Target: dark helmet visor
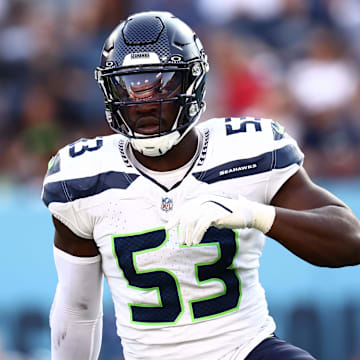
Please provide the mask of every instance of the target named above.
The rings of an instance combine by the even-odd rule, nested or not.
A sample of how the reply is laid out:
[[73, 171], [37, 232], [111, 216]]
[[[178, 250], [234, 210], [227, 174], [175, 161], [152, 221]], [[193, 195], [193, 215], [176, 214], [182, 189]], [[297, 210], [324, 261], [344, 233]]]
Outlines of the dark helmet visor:
[[150, 101], [173, 98], [182, 92], [183, 88], [183, 76], [181, 71], [168, 72], [149, 72], [121, 75], [114, 75], [109, 78], [109, 84], [113, 98], [118, 101], [125, 102], [137, 102]]

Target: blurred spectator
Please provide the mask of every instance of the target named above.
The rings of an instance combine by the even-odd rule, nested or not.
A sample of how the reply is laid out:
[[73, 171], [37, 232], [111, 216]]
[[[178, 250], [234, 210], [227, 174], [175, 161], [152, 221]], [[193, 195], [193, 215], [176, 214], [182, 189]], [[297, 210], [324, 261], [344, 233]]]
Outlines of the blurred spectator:
[[174, 0], [170, 1], [166, 0], [133, 0], [133, 10], [136, 12], [158, 10], [168, 11], [174, 14], [181, 19], [186, 19], [186, 23], [196, 32], [201, 32], [202, 29], [201, 26], [204, 26], [202, 14], [199, 10], [199, 8], [197, 5], [198, 0]]
[[323, 176], [346, 177], [358, 175], [360, 170], [359, 164], [360, 148], [360, 137], [358, 132], [349, 118], [344, 113], [332, 111], [310, 115], [306, 120], [303, 142], [303, 148], [307, 156], [305, 162], [308, 172], [319, 177]]
[[359, 101], [360, 23], [359, 2], [355, 0], [264, 0], [244, 1], [224, 0], [220, 2], [205, 0], [153, 0], [149, 1], [87, 0], [68, 1], [52, 0], [0, 0], [0, 149], [7, 154], [0, 159], [1, 182], [33, 184], [39, 188], [49, 158], [58, 147], [81, 138], [110, 133], [104, 118], [102, 95], [93, 78], [93, 70], [97, 66], [103, 42], [112, 28], [134, 11], [158, 10], [171, 11], [195, 28], [203, 40], [211, 65], [207, 95], [208, 109], [204, 117], [252, 115], [273, 118], [285, 124], [288, 129], [302, 144], [306, 153], [306, 166], [315, 176], [354, 176], [360, 174], [356, 160], [359, 150]]
[[304, 58], [293, 63], [288, 74], [288, 86], [298, 105], [298, 109], [302, 114], [304, 121], [305, 129], [303, 141], [303, 147], [307, 155], [306, 166], [311, 174], [316, 176], [351, 176], [359, 173], [358, 161], [360, 138], [358, 130], [347, 114], [348, 110], [351, 105], [359, 85], [359, 75], [344, 46], [342, 41], [334, 33], [324, 29], [318, 29], [314, 33]]
[[[232, 34], [228, 32], [224, 32], [218, 34], [211, 39], [211, 54], [209, 54], [211, 66], [216, 70], [216, 81], [209, 84], [209, 92], [212, 96], [208, 102], [210, 107], [216, 112], [213, 116], [219, 117], [225, 114], [229, 116], [240, 116], [244, 114], [245, 109], [249, 108], [257, 99], [264, 90], [265, 86], [264, 79], [266, 77], [265, 70], [260, 68], [254, 69], [252, 65], [253, 58], [251, 52], [251, 48], [245, 39], [240, 40]], [[213, 102], [216, 102], [217, 112], [214, 108]]]
[[43, 86], [35, 86], [30, 89], [24, 99], [22, 111], [22, 123], [23, 127], [16, 137], [8, 141], [8, 151], [7, 155], [3, 160], [2, 165], [5, 173], [9, 175], [12, 181], [16, 182], [21, 181], [21, 182], [40, 181], [44, 170], [48, 161], [49, 155], [55, 153], [57, 149], [61, 145], [61, 140], [64, 136], [59, 123], [56, 118], [57, 114], [57, 104], [53, 98]]
[[356, 55], [358, 60], [360, 60], [360, 2], [357, 0], [344, 0], [340, 1], [336, 0], [328, 0], [329, 6], [329, 13], [334, 22], [347, 39], [349, 48], [354, 50], [354, 54]]
[[209, 0], [200, 0], [198, 3], [202, 13], [206, 16], [208, 22], [220, 25], [221, 24], [225, 24], [239, 17], [250, 18], [255, 22], [264, 20], [268, 21], [269, 19], [274, 18], [281, 12], [284, 5], [283, 0], [255, 0], [251, 1], [243, 0], [224, 0], [220, 2], [216, 2]]
[[352, 63], [349, 59], [341, 40], [337, 38], [336, 34], [320, 29], [313, 33], [307, 53], [304, 59], [293, 62], [288, 77], [289, 88], [299, 104], [304, 110], [310, 113], [318, 113], [339, 108], [349, 104], [356, 91], [358, 84], [358, 75]]

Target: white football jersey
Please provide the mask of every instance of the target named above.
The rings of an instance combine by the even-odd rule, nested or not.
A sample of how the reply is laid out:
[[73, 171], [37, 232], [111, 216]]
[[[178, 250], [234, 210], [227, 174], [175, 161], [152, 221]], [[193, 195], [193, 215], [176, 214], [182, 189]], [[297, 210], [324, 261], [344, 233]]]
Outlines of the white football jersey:
[[294, 140], [286, 134], [280, 125], [270, 120], [245, 117], [212, 119], [197, 126], [201, 141], [200, 154], [183, 179], [169, 190], [145, 173], [134, 167], [128, 156], [128, 139], [118, 134], [88, 140], [82, 139], [61, 149], [51, 162], [44, 182], [43, 200], [53, 215], [81, 237], [95, 240], [102, 257], [102, 267], [111, 291], [116, 313], [118, 335], [121, 337], [126, 360], [138, 359], [179, 360], [187, 359], [208, 360], [232, 357], [236, 352], [236, 359], [242, 359], [259, 343], [275, 330], [274, 321], [269, 315], [264, 292], [258, 277], [259, 260], [265, 241], [265, 235], [256, 229], [222, 229], [210, 228], [199, 245], [190, 247], [179, 244], [176, 229], [165, 231], [164, 227], [173, 213], [191, 199], [206, 195], [219, 195], [236, 199], [240, 196], [268, 205], [279, 189], [302, 165], [303, 155]]

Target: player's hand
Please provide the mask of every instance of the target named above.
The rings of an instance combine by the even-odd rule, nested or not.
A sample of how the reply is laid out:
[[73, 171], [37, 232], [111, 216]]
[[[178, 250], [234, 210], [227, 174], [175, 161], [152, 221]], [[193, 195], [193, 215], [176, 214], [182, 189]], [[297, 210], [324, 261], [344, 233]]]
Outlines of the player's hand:
[[275, 216], [275, 208], [271, 206], [262, 204], [249, 200], [244, 197], [240, 197], [237, 199], [231, 199], [219, 196], [210, 196], [212, 197], [197, 199], [190, 201], [177, 212], [175, 213], [166, 226], [166, 231], [178, 225], [179, 225], [179, 244], [196, 245], [200, 243], [205, 233], [210, 226], [214, 226], [218, 228], [227, 228], [231, 229], [242, 228], [255, 228], [265, 233], [269, 231], [273, 223]]

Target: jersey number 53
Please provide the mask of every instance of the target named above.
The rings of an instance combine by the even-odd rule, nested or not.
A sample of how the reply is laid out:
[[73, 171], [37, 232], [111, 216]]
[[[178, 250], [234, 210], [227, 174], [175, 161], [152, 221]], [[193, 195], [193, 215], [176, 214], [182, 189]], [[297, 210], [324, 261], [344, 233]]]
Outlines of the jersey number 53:
[[[136, 261], [137, 255], [158, 250], [167, 243], [169, 236], [168, 232], [163, 228], [153, 229], [139, 233], [113, 236], [113, 252], [119, 266], [128, 282], [129, 287], [142, 291], [149, 291], [153, 290], [157, 291], [158, 305], [129, 303], [131, 322], [147, 325], [155, 325], [174, 324], [179, 320], [184, 312], [185, 306], [189, 307], [192, 321], [197, 321], [215, 317], [234, 311], [239, 308], [241, 297], [241, 282], [237, 273], [233, 268], [233, 262], [238, 250], [238, 233], [234, 230], [224, 229], [220, 230], [211, 226], [198, 246], [217, 246], [218, 257], [210, 263], [195, 263], [195, 270], [196, 282], [200, 285], [212, 281], [221, 282], [224, 290], [209, 297], [193, 299], [184, 304], [181, 294], [181, 285], [176, 275], [172, 272], [163, 268], [155, 268], [151, 270], [139, 270]], [[182, 248], [187, 247], [178, 245]]]

